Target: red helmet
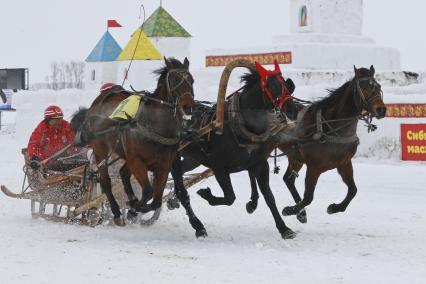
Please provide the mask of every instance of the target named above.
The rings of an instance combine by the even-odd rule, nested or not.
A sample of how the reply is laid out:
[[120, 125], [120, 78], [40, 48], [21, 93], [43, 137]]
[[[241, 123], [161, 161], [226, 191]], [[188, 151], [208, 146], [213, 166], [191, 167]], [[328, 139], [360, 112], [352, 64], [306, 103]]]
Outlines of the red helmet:
[[101, 92], [105, 91], [112, 88], [112, 87], [116, 85], [113, 83], [106, 83], [102, 85], [100, 89]]
[[51, 105], [46, 108], [44, 112], [44, 118], [47, 119], [59, 118], [63, 118], [63, 113], [60, 107], [59, 107], [55, 105]]

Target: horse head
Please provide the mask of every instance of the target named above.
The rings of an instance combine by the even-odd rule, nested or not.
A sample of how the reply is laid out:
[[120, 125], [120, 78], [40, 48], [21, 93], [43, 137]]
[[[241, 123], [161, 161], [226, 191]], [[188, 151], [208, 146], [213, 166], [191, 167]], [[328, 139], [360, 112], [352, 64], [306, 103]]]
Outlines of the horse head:
[[291, 95], [295, 89], [295, 85], [291, 79], [284, 80], [278, 62], [274, 60], [274, 70], [267, 70], [257, 62], [253, 63], [254, 62], [244, 59], [237, 59], [226, 65], [221, 77], [220, 82], [217, 103], [215, 127], [216, 125], [216, 133], [221, 134], [224, 123], [224, 106], [226, 90], [232, 70], [238, 67], [244, 67], [249, 69], [251, 71], [241, 77], [241, 81], [245, 84], [242, 91], [253, 90], [259, 90], [262, 95], [263, 102], [265, 109], [274, 109], [277, 111], [285, 110], [290, 119], [295, 119], [297, 115], [297, 108], [292, 99]]
[[172, 58], [164, 58], [165, 63], [165, 67], [154, 72], [160, 76], [158, 83], [158, 89], [162, 89], [165, 94], [166, 100], [173, 108], [176, 117], [180, 122], [184, 129], [188, 129], [192, 124], [192, 112], [195, 105], [193, 85], [194, 80], [189, 70], [189, 62], [186, 57], [182, 64], [179, 60]]
[[269, 106], [273, 107], [275, 110], [279, 111], [284, 108], [286, 112], [288, 111], [289, 115], [294, 116], [297, 111], [295, 104], [293, 102], [291, 94], [294, 92], [295, 88], [294, 82], [290, 79], [284, 80], [278, 62], [274, 59], [274, 70], [267, 70], [261, 65], [257, 62], [255, 62], [256, 70], [260, 77], [260, 84], [265, 101], [269, 102]]
[[358, 69], [354, 66], [355, 75], [353, 79], [356, 88], [355, 93], [358, 98], [355, 103], [362, 111], [366, 111], [378, 119], [384, 118], [386, 114], [386, 107], [383, 101], [383, 93], [380, 85], [374, 77], [375, 71], [374, 67], [375, 66], [371, 65], [370, 69], [364, 68], [360, 68]]
[[[297, 119], [298, 111], [301, 109], [297, 105], [293, 100], [294, 99], [289, 99], [282, 105], [281, 110], [281, 112], [284, 112], [287, 117], [292, 120], [296, 120]], [[294, 92], [296, 87], [292, 79], [288, 78], [289, 79], [286, 79], [284, 84], [287, 89], [289, 93], [291, 97]]]

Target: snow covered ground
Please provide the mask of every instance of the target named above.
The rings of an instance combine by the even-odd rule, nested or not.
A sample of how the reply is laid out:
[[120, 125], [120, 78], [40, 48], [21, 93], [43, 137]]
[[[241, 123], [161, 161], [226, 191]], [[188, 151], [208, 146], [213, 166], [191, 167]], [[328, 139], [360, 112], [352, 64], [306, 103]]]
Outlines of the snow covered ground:
[[[232, 176], [238, 201], [231, 207], [211, 207], [194, 193], [201, 186], [210, 186], [217, 195], [221, 192], [213, 177], [190, 190], [194, 210], [204, 223], [209, 234], [208, 239], [196, 240], [183, 209], [172, 211], [164, 209], [158, 223], [148, 228], [135, 225], [120, 228], [106, 225], [90, 228], [31, 219], [29, 201], [15, 200], [0, 194], [0, 283], [126, 283], [426, 283], [426, 248], [423, 243], [426, 238], [426, 216], [425, 163], [400, 162], [398, 150], [383, 155], [366, 147], [354, 163], [355, 178], [359, 191], [346, 213], [331, 216], [326, 213], [327, 206], [344, 198], [347, 190], [335, 170], [321, 176], [313, 204], [308, 207], [308, 224], [301, 224], [293, 217], [285, 217], [286, 224], [298, 233], [296, 239], [283, 241], [276, 229], [271, 215], [262, 197], [257, 211], [252, 215], [245, 213], [245, 204], [250, 195], [247, 173], [236, 174]], [[42, 118], [42, 111], [48, 104], [59, 104], [68, 118], [80, 105], [88, 105], [97, 93], [88, 91], [66, 90], [61, 92], [43, 91], [18, 93], [13, 104], [18, 113], [3, 116], [5, 124], [0, 133], [0, 183], [18, 192], [23, 178], [21, 148], [25, 147], [31, 131]], [[415, 102], [425, 102], [425, 84], [402, 88], [389, 88], [385, 90], [385, 100], [392, 102], [405, 102], [415, 94]], [[281, 176], [271, 175], [271, 184], [279, 209], [292, 203], [290, 194], [284, 188]], [[217, 89], [210, 79], [201, 77], [201, 83], [196, 88], [197, 98], [215, 100]], [[397, 139], [399, 120], [383, 119], [376, 136]], [[307, 86], [299, 88], [298, 95], [303, 98], [316, 98], [325, 95], [324, 89], [331, 86]], [[361, 146], [374, 140], [375, 136], [362, 135]], [[304, 171], [297, 181], [298, 188], [302, 191]], [[231, 83], [229, 90], [237, 89], [237, 81]], [[287, 165], [284, 157], [280, 162], [283, 171]]]
[[[347, 190], [335, 171], [324, 174], [320, 179], [315, 200], [308, 210], [308, 223], [303, 225], [293, 217], [284, 218], [288, 225], [298, 233], [296, 239], [285, 241], [280, 238], [266, 204], [261, 198], [258, 209], [252, 216], [245, 213], [245, 203], [249, 197], [249, 184], [245, 173], [232, 175], [237, 196], [236, 204], [231, 207], [211, 207], [195, 194], [195, 188], [191, 190], [192, 203], [195, 211], [204, 223], [209, 234], [208, 239], [196, 240], [182, 208], [172, 212], [164, 209], [158, 222], [149, 228], [136, 225], [120, 228], [107, 225], [93, 228], [53, 223], [41, 220], [32, 220], [29, 211], [30, 202], [10, 199], [0, 195], [0, 272], [2, 283], [114, 283], [118, 280], [122, 283], [410, 283], [424, 283], [426, 255], [424, 243], [426, 236], [426, 193], [424, 184], [426, 172], [426, 165], [417, 163], [373, 163], [365, 161], [357, 161], [354, 166], [359, 192], [346, 213], [331, 216], [326, 213], [327, 204], [342, 200]], [[291, 203], [291, 197], [284, 189], [280, 176], [271, 175], [271, 185], [280, 208]], [[8, 176], [9, 168], [17, 169], [17, 165], [8, 165], [2, 162], [0, 169], [3, 177]], [[215, 193], [219, 193], [217, 184], [212, 178], [201, 184], [210, 186]], [[304, 179], [299, 179], [297, 183], [300, 189]], [[8, 182], [17, 186], [20, 180]]]

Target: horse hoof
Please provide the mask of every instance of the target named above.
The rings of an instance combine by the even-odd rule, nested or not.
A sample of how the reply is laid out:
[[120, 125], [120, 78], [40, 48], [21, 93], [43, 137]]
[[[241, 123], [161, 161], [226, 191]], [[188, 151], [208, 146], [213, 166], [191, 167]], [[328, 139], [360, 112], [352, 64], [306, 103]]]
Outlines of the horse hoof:
[[197, 191], [197, 194], [201, 196], [204, 199], [208, 200], [211, 195], [211, 190], [208, 186], [207, 188], [203, 188]]
[[336, 204], [330, 204], [327, 209], [327, 213], [330, 214], [334, 214], [340, 212], [338, 209], [338, 205]]
[[141, 212], [139, 213], [145, 214], [153, 210], [150, 205], [146, 205], [144, 206], [143, 206], [137, 209], [137, 212]]
[[136, 209], [139, 201], [136, 199], [132, 199], [134, 200], [128, 201], [127, 200], [126, 205], [133, 209]]
[[282, 215], [285, 216], [289, 216], [297, 214], [294, 212], [294, 208], [291, 206], [287, 206], [289, 207], [284, 207], [284, 209], [282, 211]]
[[204, 229], [197, 230], [195, 234], [196, 236], [196, 238], [204, 238], [208, 236], [208, 235], [205, 229], [203, 228]]
[[291, 239], [295, 238], [297, 234], [293, 231], [291, 229], [287, 228], [283, 233], [281, 233], [282, 238], [285, 239]]
[[302, 223], [307, 223], [307, 215], [305, 210], [304, 209], [300, 211], [296, 216], [299, 222]]
[[172, 198], [168, 200], [167, 201], [167, 208], [170, 210], [178, 209], [180, 206], [179, 200], [176, 198]]
[[247, 201], [246, 208], [247, 213], [252, 214], [257, 208], [257, 204], [253, 203], [255, 202], [250, 201], [248, 203]]
[[114, 223], [116, 226], [123, 227], [126, 225], [124, 219], [121, 217], [116, 217], [118, 218], [114, 218]]
[[126, 217], [128, 221], [132, 222], [130, 223], [135, 223], [137, 220], [138, 213], [133, 209], [129, 209], [131, 210], [128, 210]]

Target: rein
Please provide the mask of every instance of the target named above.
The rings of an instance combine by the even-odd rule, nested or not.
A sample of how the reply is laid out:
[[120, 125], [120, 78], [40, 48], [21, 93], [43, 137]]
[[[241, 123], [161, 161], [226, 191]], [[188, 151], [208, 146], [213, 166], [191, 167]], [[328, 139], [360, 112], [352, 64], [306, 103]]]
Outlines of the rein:
[[231, 125], [231, 129], [239, 136], [244, 139], [246, 139], [252, 142], [263, 142], [267, 140], [271, 135], [271, 130], [269, 126], [265, 133], [260, 134], [256, 134], [249, 131], [244, 125], [244, 120], [241, 114], [239, 103], [240, 96], [236, 93], [229, 101], [229, 107], [228, 112], [230, 112], [230, 116], [229, 118]]
[[[133, 94], [141, 97], [141, 101], [153, 101], [158, 103], [169, 107], [173, 109], [176, 116], [176, 111], [180, 97], [188, 93], [180, 94], [175, 101], [171, 103], [170, 100], [174, 100], [173, 93], [185, 82], [191, 85], [188, 79], [189, 77], [189, 72], [185, 69], [173, 69], [168, 72], [166, 76], [166, 83], [167, 95], [169, 100], [163, 100], [151, 97], [145, 92], [136, 91], [131, 85], [131, 87]], [[136, 122], [136, 130], [144, 137], [150, 140], [163, 145], [170, 146], [177, 145], [180, 141], [180, 137], [167, 138], [162, 136], [151, 129], [142, 125], [138, 122]], [[115, 125], [103, 130], [94, 133], [92, 138], [95, 138], [112, 132], [117, 131], [116, 137], [117, 141], [114, 148], [108, 157], [114, 152], [122, 135], [124, 129], [132, 127], [132, 123], [134, 125], [135, 120], [129, 121], [124, 124]], [[179, 75], [181, 79], [176, 86], [171, 87], [169, 75], [171, 73], [175, 73]], [[103, 119], [108, 118], [101, 115], [93, 115], [89, 118], [97, 117], [101, 117]], [[90, 122], [90, 119], [85, 121], [81, 127], [82, 128], [84, 124]], [[138, 115], [135, 117], [139, 117]]]
[[170, 107], [173, 108], [174, 108], [174, 104], [172, 104], [167, 101], [154, 98], [146, 94], [148, 93], [141, 91], [137, 91], [131, 86], [133, 93], [131, 94], [139, 96], [143, 99], [142, 100], [148, 101], [148, 100], [156, 102], [162, 104], [160, 105], [165, 105]]

